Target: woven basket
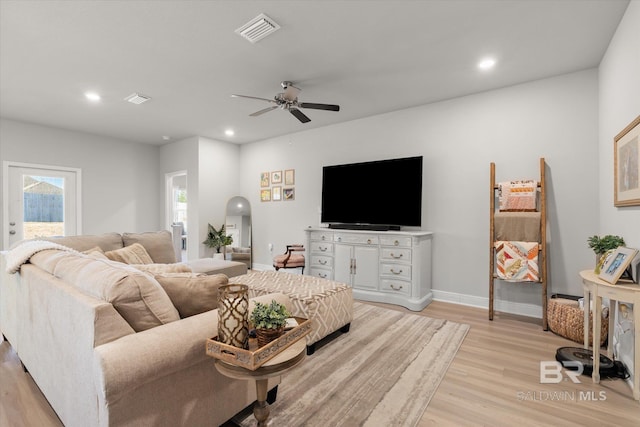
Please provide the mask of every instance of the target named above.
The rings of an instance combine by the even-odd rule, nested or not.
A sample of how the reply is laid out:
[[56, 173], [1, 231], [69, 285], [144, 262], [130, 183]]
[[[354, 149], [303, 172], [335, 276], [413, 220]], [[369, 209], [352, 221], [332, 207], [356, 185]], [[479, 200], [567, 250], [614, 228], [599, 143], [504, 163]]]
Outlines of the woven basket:
[[[584, 311], [580, 309], [578, 301], [561, 298], [550, 298], [548, 305], [548, 309], [547, 316], [549, 329], [559, 335], [579, 343], [584, 343]], [[602, 346], [606, 340], [608, 335], [608, 313], [603, 312], [601, 324], [601, 335], [600, 346]], [[590, 312], [589, 317], [589, 345], [593, 346], [593, 330], [592, 317]]]
[[284, 332], [284, 327], [281, 327], [277, 329], [256, 329], [256, 335], [259, 347], [262, 347], [266, 345], [270, 342], [280, 337]]

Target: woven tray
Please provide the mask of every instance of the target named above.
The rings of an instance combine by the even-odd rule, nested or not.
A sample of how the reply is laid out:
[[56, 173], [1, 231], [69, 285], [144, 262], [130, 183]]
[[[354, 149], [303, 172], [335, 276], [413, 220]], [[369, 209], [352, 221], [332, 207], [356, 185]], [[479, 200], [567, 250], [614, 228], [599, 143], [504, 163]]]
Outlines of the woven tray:
[[249, 348], [248, 350], [222, 343], [218, 341], [217, 337], [210, 338], [206, 342], [206, 353], [207, 355], [250, 370], [255, 370], [306, 335], [311, 332], [311, 320], [303, 318], [295, 317], [299, 325], [287, 331], [281, 336], [263, 347], [258, 347], [257, 341], [254, 337], [249, 340]]
[[[548, 303], [547, 317], [549, 329], [555, 333], [576, 342], [584, 344], [584, 311], [580, 309], [578, 301], [561, 298], [551, 298]], [[602, 346], [606, 340], [608, 335], [608, 317], [603, 314], [601, 324], [601, 335], [600, 346]], [[592, 314], [590, 311], [589, 316], [589, 331], [588, 335], [589, 341], [589, 345], [593, 346], [593, 331]]]

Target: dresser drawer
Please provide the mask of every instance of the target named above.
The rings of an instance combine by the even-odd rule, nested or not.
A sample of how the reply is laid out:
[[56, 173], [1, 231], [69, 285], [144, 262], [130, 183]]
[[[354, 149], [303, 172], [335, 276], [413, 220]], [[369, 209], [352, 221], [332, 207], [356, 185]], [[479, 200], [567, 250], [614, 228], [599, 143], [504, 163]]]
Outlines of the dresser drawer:
[[333, 258], [330, 256], [312, 255], [311, 258], [311, 264], [310, 262], [311, 267], [332, 267], [333, 265]]
[[380, 290], [386, 292], [391, 292], [398, 293], [406, 295], [411, 295], [411, 283], [406, 281], [390, 279], [382, 279], [380, 282]]
[[333, 244], [331, 243], [320, 242], [316, 241], [312, 241], [310, 244], [310, 249], [311, 253], [318, 253], [333, 254]]
[[315, 240], [329, 242], [333, 241], [333, 237], [334, 233], [330, 232], [320, 231], [314, 231], [310, 233], [310, 238], [311, 240]]
[[378, 236], [373, 235], [361, 234], [354, 234], [338, 233], [334, 233], [334, 241], [337, 243], [363, 244], [368, 245], [378, 245]]
[[381, 266], [380, 274], [383, 275], [393, 276], [410, 280], [411, 278], [411, 266], [409, 265], [398, 264], [382, 263]]
[[409, 247], [411, 247], [411, 237], [403, 236], [380, 236], [380, 244], [384, 246]]
[[331, 270], [329, 269], [317, 268], [311, 267], [310, 270], [309, 275], [315, 277], [323, 278], [324, 279], [333, 280], [333, 275]]
[[387, 260], [402, 261], [411, 262], [411, 249], [399, 248], [393, 248], [383, 247], [381, 250], [381, 260]]

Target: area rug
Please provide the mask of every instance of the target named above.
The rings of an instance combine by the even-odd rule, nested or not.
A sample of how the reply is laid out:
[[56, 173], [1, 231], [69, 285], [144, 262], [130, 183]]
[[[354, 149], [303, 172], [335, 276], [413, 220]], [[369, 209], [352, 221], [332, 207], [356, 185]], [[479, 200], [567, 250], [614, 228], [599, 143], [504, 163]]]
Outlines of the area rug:
[[[349, 332], [335, 336], [297, 367], [283, 376], [276, 402], [271, 406], [269, 426], [403, 426], [415, 426], [419, 421], [466, 335], [470, 326], [439, 319], [435, 319], [356, 302], [354, 306], [354, 318]], [[255, 426], [256, 422], [252, 414], [241, 420], [235, 419], [244, 427]]]

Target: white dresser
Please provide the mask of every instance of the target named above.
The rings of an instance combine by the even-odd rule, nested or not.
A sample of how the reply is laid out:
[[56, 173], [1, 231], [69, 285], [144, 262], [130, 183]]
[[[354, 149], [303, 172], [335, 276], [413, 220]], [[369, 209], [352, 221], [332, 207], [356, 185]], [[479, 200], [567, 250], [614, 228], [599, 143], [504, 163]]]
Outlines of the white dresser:
[[431, 280], [431, 249], [433, 233], [425, 232], [338, 230], [323, 228], [307, 228], [306, 260], [306, 274], [349, 284], [353, 289], [353, 294], [355, 299], [401, 305], [413, 311], [420, 311], [432, 301]]

